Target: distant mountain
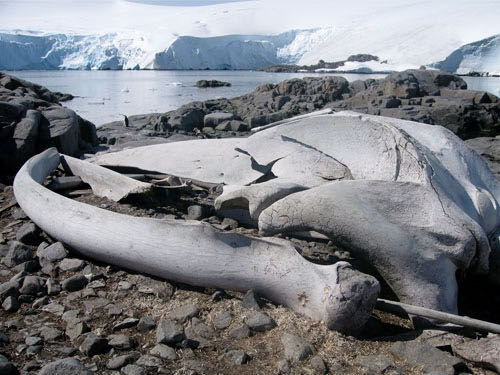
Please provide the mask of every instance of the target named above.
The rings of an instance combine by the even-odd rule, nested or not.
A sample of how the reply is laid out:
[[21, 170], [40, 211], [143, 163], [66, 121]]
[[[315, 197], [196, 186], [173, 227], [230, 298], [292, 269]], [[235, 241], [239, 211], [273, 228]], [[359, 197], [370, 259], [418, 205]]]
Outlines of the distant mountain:
[[482, 40], [467, 44], [454, 51], [443, 61], [433, 64], [433, 67], [449, 72], [455, 72], [461, 74], [466, 74], [472, 72], [495, 74], [500, 74], [500, 34]]

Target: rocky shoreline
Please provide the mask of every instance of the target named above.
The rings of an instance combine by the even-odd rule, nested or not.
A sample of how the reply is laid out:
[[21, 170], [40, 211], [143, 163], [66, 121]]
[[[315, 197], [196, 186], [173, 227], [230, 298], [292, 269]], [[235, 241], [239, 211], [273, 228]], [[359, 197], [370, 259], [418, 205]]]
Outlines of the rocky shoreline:
[[[252, 294], [196, 288], [143, 275], [83, 258], [39, 230], [16, 204], [8, 176], [16, 164], [8, 164], [0, 188], [0, 292], [2, 307], [0, 314], [0, 374], [211, 374], [324, 373], [367, 374], [492, 374], [499, 371], [500, 336], [456, 328], [415, 330], [407, 316], [375, 311], [361, 336], [353, 337], [330, 331], [321, 325]], [[16, 157], [5, 162], [17, 163], [48, 145], [60, 146], [68, 138], [73, 140], [71, 154], [118, 149], [135, 145], [199, 138], [247, 136], [252, 128], [321, 108], [347, 109], [445, 125], [463, 138], [484, 156], [498, 177], [498, 143], [500, 103], [493, 95], [463, 90], [464, 82], [457, 76], [426, 71], [412, 71], [394, 74], [382, 80], [348, 82], [337, 77], [313, 78], [286, 81], [276, 85], [263, 85], [252, 93], [236, 98], [193, 103], [167, 113], [131, 116], [127, 128], [119, 121], [97, 129], [57, 104], [61, 99], [40, 87], [5, 75], [1, 76], [0, 104], [3, 142], [15, 140]], [[256, 231], [237, 222], [215, 216], [212, 202], [218, 193], [216, 189], [192, 186], [160, 204], [131, 202], [120, 204], [94, 196], [87, 185], [60, 192], [79, 201], [106, 209], [131, 215], [161, 218], [203, 220], [223, 230], [257, 235]], [[460, 307], [462, 314], [499, 323], [500, 301], [494, 288], [485, 286], [485, 280], [466, 280], [461, 290]], [[331, 263], [342, 258], [358, 265], [360, 261], [328, 242], [292, 239], [302, 250], [302, 255], [316, 263]], [[11, 136], [30, 119], [29, 113], [40, 121], [31, 121], [25, 138]], [[48, 127], [50, 138], [41, 138], [41, 130]], [[384, 288], [383, 297], [390, 297], [390, 290]], [[97, 136], [102, 145], [96, 148]], [[59, 116], [49, 116], [54, 110]], [[31, 141], [32, 148], [24, 152]]]

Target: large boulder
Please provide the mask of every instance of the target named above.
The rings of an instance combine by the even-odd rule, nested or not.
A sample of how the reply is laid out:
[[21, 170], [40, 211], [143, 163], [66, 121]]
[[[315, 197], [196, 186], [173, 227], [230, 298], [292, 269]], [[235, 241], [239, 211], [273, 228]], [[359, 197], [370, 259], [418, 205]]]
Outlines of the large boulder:
[[61, 94], [52, 92], [41, 86], [0, 72], [0, 175], [13, 175], [28, 158], [48, 147], [56, 146], [60, 152], [74, 156], [98, 144], [95, 125], [88, 121], [81, 118], [72, 110], [61, 106], [57, 100], [69, 98]]

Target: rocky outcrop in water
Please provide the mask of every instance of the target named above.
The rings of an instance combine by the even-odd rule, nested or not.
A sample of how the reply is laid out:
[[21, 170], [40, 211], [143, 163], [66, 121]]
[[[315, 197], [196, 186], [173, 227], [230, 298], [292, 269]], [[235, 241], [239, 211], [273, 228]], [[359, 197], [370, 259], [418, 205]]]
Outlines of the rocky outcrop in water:
[[42, 86], [0, 73], [0, 175], [13, 175], [22, 164], [30, 157], [48, 147], [55, 146], [62, 152], [71, 155], [76, 155], [80, 152], [92, 148], [98, 144], [95, 126], [90, 122], [78, 116], [74, 111], [60, 105], [59, 101], [68, 99], [67, 95], [50, 91]]
[[[497, 97], [489, 93], [467, 90], [467, 85], [463, 79], [453, 74], [429, 70], [410, 70], [391, 74], [383, 79], [348, 82], [345, 78], [334, 76], [285, 80], [278, 84], [263, 84], [251, 93], [239, 97], [228, 99], [223, 98], [189, 103], [176, 110], [161, 114], [153, 114], [130, 117], [131, 127], [124, 132], [122, 121], [103, 125], [98, 132], [104, 142], [122, 144], [132, 140], [146, 142], [153, 137], [160, 137], [154, 141], [165, 142], [164, 137], [179, 132], [192, 136], [207, 137], [220, 137], [244, 135], [246, 130], [298, 115], [325, 108], [331, 108], [335, 110], [352, 110], [362, 113], [380, 115], [445, 126], [463, 139], [467, 139], [482, 136], [494, 136], [500, 134], [500, 103]], [[235, 121], [245, 122], [247, 126], [207, 126], [202, 119], [212, 113], [229, 113]]]

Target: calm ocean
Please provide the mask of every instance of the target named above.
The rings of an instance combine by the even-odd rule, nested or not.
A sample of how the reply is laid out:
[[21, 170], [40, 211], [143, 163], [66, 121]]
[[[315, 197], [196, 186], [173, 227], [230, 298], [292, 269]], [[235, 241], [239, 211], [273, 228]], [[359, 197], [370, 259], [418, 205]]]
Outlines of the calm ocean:
[[[186, 103], [224, 97], [229, 98], [249, 93], [262, 83], [277, 83], [287, 79], [320, 75], [301, 73], [270, 73], [254, 71], [15, 71], [7, 73], [42, 85], [53, 91], [58, 91], [74, 95], [75, 99], [63, 104], [74, 110], [81, 116], [98, 125], [123, 118], [119, 114], [128, 115], [170, 111]], [[465, 77], [470, 89], [488, 91], [500, 97], [500, 78]], [[227, 87], [200, 89], [195, 86], [196, 81], [201, 79], [212, 79], [230, 82], [233, 86]], [[340, 75], [351, 81], [359, 79], [382, 78], [384, 74], [323, 74], [327, 75]]]

